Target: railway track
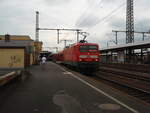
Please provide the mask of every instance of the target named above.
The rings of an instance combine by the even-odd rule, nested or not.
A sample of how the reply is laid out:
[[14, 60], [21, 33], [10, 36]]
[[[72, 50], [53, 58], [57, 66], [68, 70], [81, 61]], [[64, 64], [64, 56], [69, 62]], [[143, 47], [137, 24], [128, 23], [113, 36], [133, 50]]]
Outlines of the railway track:
[[[122, 68], [115, 67], [111, 67], [110, 69], [110, 65], [106, 66], [107, 65], [103, 66], [101, 65], [99, 72], [92, 74], [87, 74], [90, 75], [86, 77], [89, 77], [91, 79], [96, 80], [98, 82], [103, 82], [104, 84], [108, 84], [110, 86], [114, 87], [114, 88], [131, 96], [141, 100], [149, 104], [150, 104], [150, 74], [148, 73], [144, 73], [146, 72], [145, 70], [143, 74], [142, 72], [137, 72], [132, 69], [132, 71], [128, 71], [131, 69], [126, 69], [120, 66], [118, 66]], [[69, 67], [68, 68], [74, 71], [74, 70], [76, 70]], [[86, 73], [82, 74], [85, 75], [85, 74]], [[91, 77], [89, 76], [93, 76]]]
[[[102, 65], [102, 63], [100, 69], [98, 73], [96, 73], [97, 78], [100, 79], [107, 84], [108, 84], [124, 92], [141, 100], [145, 101], [145, 102], [150, 104], [150, 76], [149, 69], [147, 72], [144, 68], [144, 71], [137, 72], [136, 68], [134, 66], [135, 70], [133, 68], [131, 69], [130, 67], [126, 68], [128, 67], [119, 66], [115, 66], [113, 67], [109, 65], [107, 66], [106, 64]], [[142, 70], [142, 68], [139, 69]]]
[[150, 74], [148, 73], [139, 72], [135, 71], [131, 71], [122, 69], [119, 69], [107, 67], [101, 67], [100, 70], [101, 71], [114, 74], [118, 75], [122, 74], [121, 75], [129, 78], [133, 78], [133, 79], [145, 81], [150, 82]]
[[132, 71], [135, 72], [133, 71], [145, 73], [150, 73], [149, 66], [150, 68], [150, 64], [146, 64], [148, 65], [144, 64], [137, 65], [135, 64], [123, 64], [109, 63], [100, 63], [100, 68], [101, 66], [104, 67], [110, 67], [118, 69], [116, 68], [121, 69], [122, 69], [130, 71]]

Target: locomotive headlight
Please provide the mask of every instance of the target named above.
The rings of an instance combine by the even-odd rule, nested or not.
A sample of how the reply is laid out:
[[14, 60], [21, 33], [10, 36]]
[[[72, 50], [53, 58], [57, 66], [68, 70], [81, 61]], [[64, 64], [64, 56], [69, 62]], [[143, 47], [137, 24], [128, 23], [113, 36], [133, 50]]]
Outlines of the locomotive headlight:
[[98, 56], [96, 55], [91, 55], [90, 58], [98, 58]]
[[98, 61], [98, 59], [95, 59], [95, 61]]
[[87, 58], [89, 56], [85, 55], [80, 55], [79, 58]]
[[79, 61], [82, 61], [82, 59], [79, 59]]

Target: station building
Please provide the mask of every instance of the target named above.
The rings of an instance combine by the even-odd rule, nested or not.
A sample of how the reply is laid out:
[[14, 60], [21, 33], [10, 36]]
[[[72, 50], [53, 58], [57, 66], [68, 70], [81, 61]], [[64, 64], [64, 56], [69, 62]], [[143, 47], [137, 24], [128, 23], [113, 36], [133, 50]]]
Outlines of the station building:
[[42, 49], [42, 42], [37, 42], [33, 40], [28, 36], [24, 35], [0, 35], [0, 69], [23, 69], [28, 67], [36, 63], [38, 55], [38, 53], [40, 53]]

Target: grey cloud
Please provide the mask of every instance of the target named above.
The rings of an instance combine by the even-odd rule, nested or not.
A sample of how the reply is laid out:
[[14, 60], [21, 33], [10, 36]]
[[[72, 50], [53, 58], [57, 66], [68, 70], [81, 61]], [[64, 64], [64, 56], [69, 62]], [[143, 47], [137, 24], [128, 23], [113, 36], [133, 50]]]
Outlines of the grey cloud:
[[4, 3], [9, 2], [6, 0], [0, 0], [0, 5], [2, 5]]
[[146, 18], [135, 22], [135, 29], [138, 31], [149, 31], [150, 29], [150, 18]]
[[[150, 23], [149, 25], [150, 21], [149, 22], [150, 19], [149, 18], [145, 16], [146, 17], [139, 17], [141, 16], [135, 13], [135, 19], [134, 17], [135, 23], [134, 21], [135, 25], [135, 29], [141, 30], [143, 29], [146, 30], [149, 26], [150, 28]], [[125, 29], [126, 27], [126, 21], [125, 16], [123, 20], [123, 18], [114, 18], [111, 20], [109, 20], [109, 26], [110, 26], [117, 29]], [[140, 28], [143, 27], [142, 29]]]
[[126, 25], [126, 20], [119, 18], [114, 18], [113, 20], [109, 21], [109, 25], [113, 28], [116, 29], [120, 29], [121, 30], [125, 29]]
[[90, 4], [94, 2], [100, 3], [104, 2], [102, 3], [111, 3], [118, 2], [118, 0], [88, 0], [86, 1]]
[[107, 3], [112, 3], [120, 1], [118, 0], [102, 0], [102, 2]]
[[[97, 6], [100, 6], [102, 3], [102, 5], [107, 4], [107, 5], [110, 4], [118, 4], [119, 2], [118, 3], [119, 0], [87, 0], [87, 1], [89, 5], [94, 4]], [[123, 0], [120, 0], [121, 1]]]
[[2, 29], [1, 28], [0, 34], [4, 34], [7, 33], [16, 35], [17, 34], [24, 35], [24, 34], [28, 35], [33, 36], [32, 32], [34, 32], [34, 27], [33, 29], [34, 23], [34, 17], [32, 17], [32, 11], [28, 12], [28, 7], [25, 8], [20, 5], [17, 4], [21, 4], [24, 2], [19, 2], [18, 0], [11, 2], [12, 1], [8, 2], [7, 0], [3, 2], [3, 3], [2, 5], [0, 0], [0, 4], [1, 6], [0, 9], [0, 17], [1, 15], [0, 21], [0, 25]]
[[83, 19], [81, 14], [81, 18], [78, 19], [75, 26], [84, 28], [87, 27], [92, 27], [96, 24], [98, 23], [99, 18], [96, 16], [92, 14], [86, 14]]
[[[136, 21], [135, 19], [135, 24], [134, 27], [135, 25], [135, 30], [138, 31], [146, 31], [150, 30], [150, 19], [148, 18], [146, 18], [144, 19]], [[125, 30], [126, 26], [126, 20], [125, 19], [121, 19], [117, 18], [119, 19], [114, 18], [114, 19], [110, 21], [109, 25], [113, 28], [116, 29]]]
[[[141, 20], [135, 21], [135, 31], [139, 31], [148, 32], [150, 29], [150, 21], [148, 20], [150, 20], [148, 17], [147, 19], [143, 19]], [[109, 25], [112, 29], [117, 30], [126, 30], [126, 24], [125, 23], [126, 21], [122, 19], [115, 19], [111, 21], [110, 21]], [[125, 33], [118, 33], [118, 43], [121, 44], [125, 44], [125, 41], [126, 37]], [[141, 41], [142, 39], [142, 35], [138, 34], [135, 33], [135, 43], [137, 41]], [[115, 39], [115, 36], [114, 37]]]
[[[90, 35], [94, 36], [90, 40], [91, 42], [96, 41], [94, 42], [99, 41], [97, 42], [101, 44], [101, 46], [105, 46], [107, 41], [107, 36], [103, 35], [107, 33], [112, 33], [112, 39], [116, 39], [115, 38], [114, 34], [110, 31], [113, 29], [118, 30], [125, 30], [126, 25], [125, 24], [125, 16], [123, 20], [122, 18], [123, 14], [118, 14], [113, 17], [109, 20], [110, 16], [104, 17], [103, 19], [103, 16], [107, 15], [107, 13], [124, 1], [120, 0], [104, 0], [99, 4], [101, 0], [81, 0], [81, 5], [79, 0], [25, 0], [27, 1], [19, 0], [0, 0], [0, 25], [1, 27], [0, 34], [8, 33], [13, 34], [28, 34], [33, 37], [34, 37], [35, 27], [35, 10], [39, 10], [40, 12], [40, 26], [54, 28], [61, 27], [59, 26], [66, 27], [72, 27], [72, 25], [76, 18], [78, 17], [84, 8], [87, 8], [86, 13], [84, 12], [78, 20], [77, 18], [76, 26], [74, 27], [89, 28], [93, 27], [97, 24], [103, 21], [107, 23], [103, 26], [103, 25], [96, 26], [94, 30], [89, 31]], [[140, 31], [148, 31], [150, 28], [150, 17], [148, 14], [150, 0], [144, 0], [142, 1], [138, 0], [140, 1], [135, 1], [135, 15], [137, 18], [135, 17], [135, 25], [135, 30]], [[44, 32], [45, 33], [40, 33], [40, 37], [42, 37], [43, 42], [45, 36], [45, 40], [49, 40], [49, 37], [56, 37], [56, 33], [52, 34], [54, 32], [47, 32], [50, 34], [42, 35], [46, 33]], [[125, 41], [125, 34], [124, 36], [122, 32], [118, 34], [118, 39], [121, 44], [121, 40]], [[73, 17], [75, 19], [74, 20], [70, 19], [69, 17]], [[95, 35], [93, 34], [96, 33], [97, 37], [92, 35]], [[100, 6], [104, 6], [101, 9]], [[100, 13], [97, 12], [99, 9]], [[76, 9], [80, 9], [76, 11]], [[54, 40], [56, 39], [52, 39], [50, 40]], [[136, 20], [137, 19], [139, 19], [141, 20]], [[123, 10], [122, 13], [124, 13]]]
[[63, 4], [65, 4], [71, 2], [71, 0], [45, 0], [46, 3], [48, 3], [48, 5], [58, 5], [56, 6]]

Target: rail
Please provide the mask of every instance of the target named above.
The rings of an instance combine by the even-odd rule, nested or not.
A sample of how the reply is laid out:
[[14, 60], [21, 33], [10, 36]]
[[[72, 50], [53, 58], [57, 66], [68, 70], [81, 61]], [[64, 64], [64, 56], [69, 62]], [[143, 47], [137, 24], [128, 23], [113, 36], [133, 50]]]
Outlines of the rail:
[[[140, 100], [144, 100], [145, 102], [150, 103], [150, 84], [150, 75], [149, 68], [144, 68], [148, 66], [147, 65], [142, 67], [137, 65], [130, 67], [129, 65], [119, 64], [120, 65], [114, 64], [100, 64], [100, 68], [98, 73], [96, 73], [97, 77], [110, 83], [112, 83], [110, 84], [116, 88], [120, 88], [118, 89], [124, 91], [128, 94], [140, 99]], [[140, 69], [140, 71], [136, 71], [138, 70], [139, 67]]]

